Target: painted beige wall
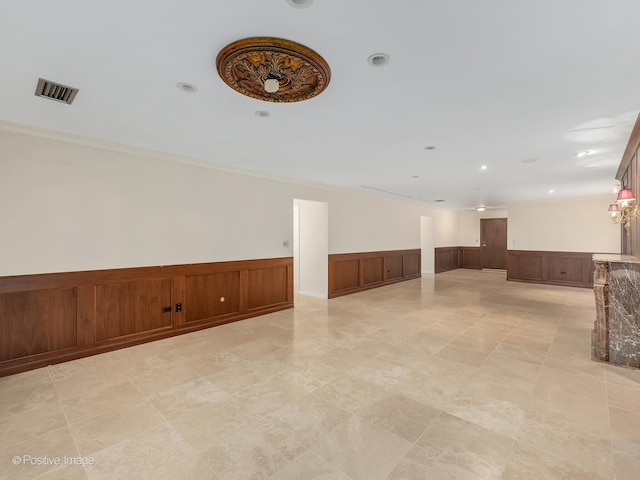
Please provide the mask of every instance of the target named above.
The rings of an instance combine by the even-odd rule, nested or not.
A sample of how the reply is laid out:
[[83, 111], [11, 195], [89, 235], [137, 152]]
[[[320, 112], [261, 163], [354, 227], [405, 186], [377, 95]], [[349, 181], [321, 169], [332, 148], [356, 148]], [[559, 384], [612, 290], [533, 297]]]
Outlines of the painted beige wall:
[[[329, 202], [329, 253], [420, 248], [420, 216], [433, 216], [436, 246], [456, 245], [458, 238], [458, 216], [454, 211], [368, 195], [290, 183], [202, 166], [195, 161], [72, 137], [4, 124], [0, 125], [0, 218], [2, 229], [0, 256], [0, 276], [10, 275], [219, 261], [292, 256], [293, 219], [292, 208], [294, 198]], [[283, 248], [282, 240], [289, 240], [289, 248]]]
[[498, 209], [496, 210], [487, 210], [483, 212], [471, 211], [465, 211], [459, 212], [459, 239], [458, 244], [461, 246], [470, 247], [480, 247], [480, 219], [487, 218], [508, 218], [507, 209]]
[[517, 250], [535, 250], [610, 253], [620, 253], [620, 227], [611, 223], [607, 211], [609, 204], [616, 199], [612, 196], [535, 202], [509, 203], [508, 208], [508, 249]]
[[436, 246], [452, 246], [457, 241], [458, 231], [457, 212], [441, 208], [418, 205], [408, 202], [371, 195], [353, 195], [344, 192], [330, 191], [327, 197], [330, 207], [330, 229], [329, 233], [330, 253], [342, 253], [421, 248], [421, 216], [429, 216], [434, 219], [435, 241]]

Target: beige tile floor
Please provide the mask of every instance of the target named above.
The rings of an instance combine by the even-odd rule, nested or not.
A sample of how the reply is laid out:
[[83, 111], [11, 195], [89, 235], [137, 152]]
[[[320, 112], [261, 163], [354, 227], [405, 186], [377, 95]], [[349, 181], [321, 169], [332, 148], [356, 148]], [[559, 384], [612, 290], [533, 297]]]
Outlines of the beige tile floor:
[[[294, 309], [0, 379], [0, 479], [38, 478], [53, 479], [270, 479], [377, 480], [574, 479], [638, 480], [640, 476], [640, 372], [590, 361], [590, 332], [596, 311], [591, 290], [507, 282], [502, 273], [458, 270], [327, 301], [299, 296]], [[88, 461], [90, 466], [64, 465], [65, 461]]]

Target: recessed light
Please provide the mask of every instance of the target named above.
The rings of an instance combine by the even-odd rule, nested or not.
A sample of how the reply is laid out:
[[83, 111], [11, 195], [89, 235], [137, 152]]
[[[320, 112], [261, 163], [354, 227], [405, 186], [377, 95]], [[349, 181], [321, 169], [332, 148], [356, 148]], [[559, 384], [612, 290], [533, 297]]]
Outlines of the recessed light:
[[482, 170], [487, 170], [488, 166], [487, 168], [487, 165], [481, 165], [480, 168]]
[[484, 212], [486, 209], [486, 207], [482, 206], [478, 206], [480, 207], [476, 207], [475, 210], [479, 212]]
[[529, 164], [538, 162], [540, 160], [537, 158], [527, 158], [523, 160], [522, 159], [522, 163], [524, 163]]
[[555, 193], [554, 192], [554, 190], [553, 189], [549, 189], [548, 193], [551, 194]]
[[445, 202], [445, 200], [443, 199], [436, 199], [433, 201], [438, 203], [442, 202]]
[[577, 153], [573, 154], [579, 158], [590, 155], [594, 153], [594, 151], [590, 150], [583, 150], [585, 151], [575, 152]]
[[386, 65], [389, 63], [390, 59], [389, 55], [384, 53], [376, 53], [371, 55], [370, 55], [367, 60], [370, 65], [376, 67], [381, 67]]
[[436, 147], [432, 145], [428, 145], [430, 146], [425, 146], [424, 149], [427, 150], [434, 150]]
[[412, 178], [419, 178], [419, 176], [417, 175], [413, 175]]
[[192, 84], [188, 83], [182, 83], [184, 82], [176, 84], [177, 88], [183, 92], [188, 93], [196, 93], [198, 90], [196, 86]]
[[292, 6], [296, 8], [306, 8], [310, 6], [313, 2], [313, 0], [287, 0], [287, 3]]
[[261, 118], [269, 118], [271, 115], [271, 113], [267, 111], [257, 111], [256, 110], [255, 115]]

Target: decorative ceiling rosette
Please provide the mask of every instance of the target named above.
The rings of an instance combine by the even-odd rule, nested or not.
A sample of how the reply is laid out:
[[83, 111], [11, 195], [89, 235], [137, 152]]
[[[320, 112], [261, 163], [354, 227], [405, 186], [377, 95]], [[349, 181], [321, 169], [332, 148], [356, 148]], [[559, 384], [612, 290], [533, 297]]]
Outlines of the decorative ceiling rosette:
[[272, 102], [296, 102], [313, 98], [326, 89], [330, 80], [330, 69], [328, 64], [318, 53], [307, 47], [285, 39], [266, 37], [255, 37], [241, 40], [232, 43], [219, 52], [216, 61], [217, 71], [225, 83], [237, 92], [255, 99]]

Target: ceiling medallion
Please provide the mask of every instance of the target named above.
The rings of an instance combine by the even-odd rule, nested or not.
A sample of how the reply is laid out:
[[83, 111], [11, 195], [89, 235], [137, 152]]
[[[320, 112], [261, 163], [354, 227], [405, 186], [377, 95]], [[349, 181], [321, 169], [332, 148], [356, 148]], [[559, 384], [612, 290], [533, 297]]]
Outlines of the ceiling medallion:
[[306, 100], [317, 96], [328, 86], [330, 79], [330, 68], [326, 61], [317, 53], [309, 48], [289, 40], [266, 37], [257, 37], [240, 40], [232, 43], [220, 51], [216, 60], [217, 71], [224, 82], [239, 93], [260, 100], [272, 102], [296, 102]]

